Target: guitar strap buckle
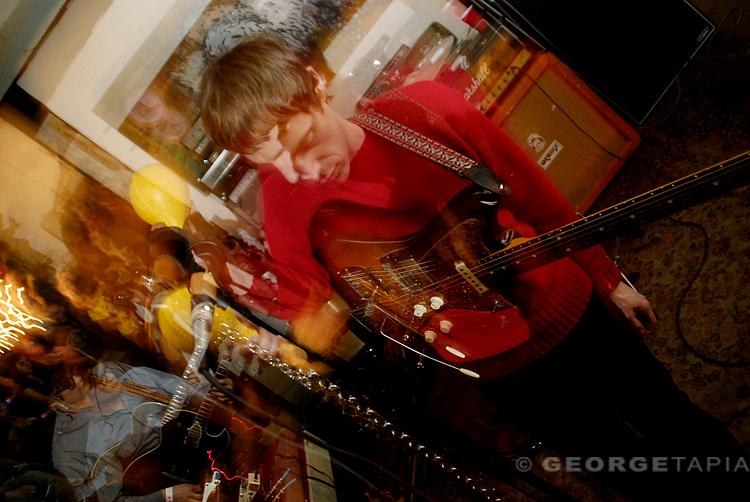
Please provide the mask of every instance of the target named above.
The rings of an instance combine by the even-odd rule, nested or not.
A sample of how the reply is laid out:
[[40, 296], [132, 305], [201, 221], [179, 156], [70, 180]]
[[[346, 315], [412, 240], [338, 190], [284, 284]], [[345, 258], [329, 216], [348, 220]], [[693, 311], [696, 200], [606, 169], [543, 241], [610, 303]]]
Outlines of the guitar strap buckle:
[[513, 192], [511, 190], [496, 173], [483, 164], [479, 163], [473, 167], [462, 171], [462, 175], [474, 183], [490, 191], [501, 196], [509, 195]]

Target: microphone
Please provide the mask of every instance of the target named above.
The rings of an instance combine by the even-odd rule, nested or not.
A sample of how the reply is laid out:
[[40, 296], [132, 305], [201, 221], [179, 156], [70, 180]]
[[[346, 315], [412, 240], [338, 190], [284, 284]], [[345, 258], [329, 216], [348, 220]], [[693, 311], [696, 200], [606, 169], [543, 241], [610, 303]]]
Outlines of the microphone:
[[[192, 374], [199, 374], [199, 368], [205, 357], [211, 338], [215, 301], [215, 287], [206, 272], [191, 274], [189, 289], [191, 293], [191, 330], [194, 341], [193, 350], [188, 360], [182, 376], [185, 380]], [[172, 398], [162, 419], [162, 426], [178, 416], [188, 396], [188, 390], [185, 386], [180, 385]]]
[[193, 353], [185, 370], [186, 375], [193, 371], [197, 372], [207, 350], [211, 339], [214, 313], [216, 302], [217, 286], [209, 272], [202, 271], [193, 273], [190, 278], [188, 289], [191, 295], [191, 313], [190, 317], [191, 329], [194, 341]]
[[210, 340], [213, 321], [214, 309], [216, 305], [216, 288], [209, 274], [205, 272], [196, 273], [191, 276], [189, 290], [191, 294], [191, 329], [195, 340], [196, 348], [205, 344], [207, 346]]

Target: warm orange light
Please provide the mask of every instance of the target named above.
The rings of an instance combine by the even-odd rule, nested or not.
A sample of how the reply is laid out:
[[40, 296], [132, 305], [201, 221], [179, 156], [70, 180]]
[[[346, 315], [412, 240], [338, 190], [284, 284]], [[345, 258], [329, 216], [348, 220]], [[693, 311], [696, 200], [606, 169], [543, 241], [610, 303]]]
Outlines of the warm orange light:
[[22, 295], [24, 288], [18, 287], [13, 290], [13, 285], [0, 279], [0, 354], [4, 353], [12, 348], [19, 339], [19, 337], [25, 335], [25, 330], [36, 328], [46, 332], [41, 320], [24, 312], [17, 306], [13, 302], [15, 296], [17, 304], [22, 306], [24, 302]]

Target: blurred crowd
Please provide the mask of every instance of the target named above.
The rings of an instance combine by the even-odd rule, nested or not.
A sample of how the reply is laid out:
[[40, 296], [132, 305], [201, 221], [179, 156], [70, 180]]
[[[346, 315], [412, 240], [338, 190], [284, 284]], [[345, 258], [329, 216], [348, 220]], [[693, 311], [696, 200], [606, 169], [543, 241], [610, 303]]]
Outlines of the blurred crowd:
[[[53, 267], [50, 262], [30, 263], [10, 242], [0, 242], [0, 285], [14, 296], [9, 301], [33, 322], [15, 330], [10, 350], [0, 350], [0, 492], [7, 501], [75, 500], [74, 490], [53, 460], [52, 448], [56, 417], [65, 404], [61, 399], [60, 375], [68, 373], [72, 367], [110, 361], [157, 370], [177, 377], [182, 376], [194, 344], [190, 328], [190, 277], [195, 267], [215, 269], [218, 286], [256, 299], [249, 307], [262, 312], [264, 302], [273, 302], [275, 282], [272, 265], [267, 261], [261, 235], [233, 235], [191, 211], [179, 227], [144, 222], [128, 203], [99, 184], [84, 179], [61, 201], [59, 214], [60, 236], [68, 250], [61, 266]], [[301, 367], [319, 369], [303, 350], [284, 338], [258, 328], [240, 314], [217, 308], [209, 353], [210, 364], [216, 366], [219, 346], [225, 340], [235, 344], [257, 343], [283, 359]], [[236, 392], [267, 415], [257, 420], [268, 428], [272, 416], [286, 416], [285, 405], [269, 390], [246, 378]], [[267, 446], [257, 432], [249, 433], [243, 422], [236, 421], [231, 432], [252, 436], [237, 453], [245, 466], [257, 465]]]

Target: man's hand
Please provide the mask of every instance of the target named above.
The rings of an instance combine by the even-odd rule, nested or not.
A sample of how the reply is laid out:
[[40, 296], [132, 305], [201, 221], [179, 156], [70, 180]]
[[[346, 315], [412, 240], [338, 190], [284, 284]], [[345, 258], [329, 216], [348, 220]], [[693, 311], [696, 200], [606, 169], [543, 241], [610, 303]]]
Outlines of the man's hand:
[[36, 492], [36, 489], [34, 485], [25, 485], [10, 491], [6, 492], [4, 495], [4, 501], [11, 501], [15, 499], [24, 498], [29, 498], [34, 496]]
[[[212, 387], [209, 392], [210, 392], [211, 396], [221, 402], [227, 402], [229, 399], [229, 397], [218, 389]], [[233, 383], [231, 379], [227, 378], [223, 378], [218, 380], [219, 384], [220, 384], [229, 391], [232, 392], [234, 391]]]
[[22, 430], [25, 429], [31, 425], [31, 422], [24, 417], [19, 417], [13, 421], [12, 427]]
[[173, 502], [202, 502], [202, 491], [199, 485], [185, 484], [181, 484], [173, 486]]
[[653, 311], [649, 300], [643, 295], [637, 292], [623, 282], [620, 282], [616, 288], [611, 292], [609, 296], [612, 301], [622, 312], [633, 328], [635, 328], [641, 336], [646, 336], [653, 332], [657, 323], [657, 319]]

